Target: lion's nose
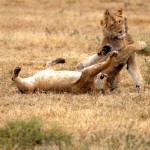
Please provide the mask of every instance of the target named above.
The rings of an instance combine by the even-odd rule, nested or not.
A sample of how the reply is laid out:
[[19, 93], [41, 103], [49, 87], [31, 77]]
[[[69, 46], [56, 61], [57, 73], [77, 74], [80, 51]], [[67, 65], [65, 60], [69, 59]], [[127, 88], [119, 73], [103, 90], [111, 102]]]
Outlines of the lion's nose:
[[100, 79], [103, 79], [104, 78], [104, 74], [101, 74], [100, 77]]
[[121, 30], [118, 32], [121, 34], [124, 32]]

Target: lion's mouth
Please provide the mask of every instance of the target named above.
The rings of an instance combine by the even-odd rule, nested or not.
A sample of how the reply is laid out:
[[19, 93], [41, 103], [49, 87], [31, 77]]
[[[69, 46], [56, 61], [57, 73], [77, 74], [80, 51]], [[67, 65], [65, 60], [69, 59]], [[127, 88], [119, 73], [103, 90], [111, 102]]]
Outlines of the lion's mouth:
[[123, 33], [119, 35], [118, 38], [120, 39], [125, 37], [126, 35], [126, 33]]

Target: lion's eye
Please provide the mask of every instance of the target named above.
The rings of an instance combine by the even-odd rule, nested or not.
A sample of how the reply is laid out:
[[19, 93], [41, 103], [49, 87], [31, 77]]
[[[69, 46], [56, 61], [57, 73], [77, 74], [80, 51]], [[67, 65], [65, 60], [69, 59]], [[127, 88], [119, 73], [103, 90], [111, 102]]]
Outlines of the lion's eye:
[[119, 20], [118, 22], [120, 25], [121, 21], [121, 20]]
[[113, 28], [115, 26], [112, 24], [111, 23], [110, 28]]

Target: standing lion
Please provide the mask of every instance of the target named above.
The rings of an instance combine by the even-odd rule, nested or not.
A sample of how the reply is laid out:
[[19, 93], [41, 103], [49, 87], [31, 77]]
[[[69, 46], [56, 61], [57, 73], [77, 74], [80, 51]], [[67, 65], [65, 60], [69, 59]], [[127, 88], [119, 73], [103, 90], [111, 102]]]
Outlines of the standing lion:
[[[94, 64], [105, 59], [106, 59], [105, 54], [107, 57], [107, 53], [110, 52], [106, 50], [101, 51], [102, 47], [103, 47], [106, 45], [110, 45], [112, 51], [120, 51], [126, 47], [134, 43], [133, 39], [132, 38], [128, 33], [127, 19], [123, 14], [122, 8], [121, 10], [120, 8], [117, 12], [113, 13], [107, 10], [104, 13], [104, 18], [105, 19], [101, 20], [101, 24], [103, 33], [103, 38], [102, 43], [98, 46], [97, 51], [99, 51], [98, 53], [88, 58], [88, 59], [77, 65], [77, 70], [82, 70], [82, 69]], [[120, 67], [118, 67], [118, 72], [114, 65], [112, 68], [112, 65], [103, 72], [107, 74], [108, 74], [109, 78], [108, 81], [111, 88], [112, 89], [114, 89], [115, 86], [114, 86], [117, 81], [117, 78], [119, 73], [125, 64], [127, 64], [127, 69], [131, 75], [136, 84], [136, 87], [138, 91], [139, 91], [141, 83], [141, 77], [136, 61], [136, 53], [133, 53], [129, 58], [126, 63], [120, 65]], [[114, 70], [111, 69], [114, 68]]]

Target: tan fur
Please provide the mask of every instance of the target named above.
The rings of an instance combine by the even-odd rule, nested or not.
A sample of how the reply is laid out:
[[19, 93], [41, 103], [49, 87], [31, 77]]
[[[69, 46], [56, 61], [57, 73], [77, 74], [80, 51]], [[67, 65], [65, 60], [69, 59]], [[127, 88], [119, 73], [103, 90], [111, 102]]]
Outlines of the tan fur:
[[118, 55], [116, 59], [106, 70], [102, 71], [104, 73], [108, 75], [108, 79], [100, 85], [99, 84], [99, 88], [103, 89], [103, 91], [107, 90], [108, 89], [108, 85], [109, 83], [109, 87], [112, 91], [114, 87], [113, 84], [116, 79], [116, 78], [121, 70], [124, 66], [128, 60], [132, 55], [133, 54], [133, 50], [138, 51], [138, 50], [142, 50], [146, 47], [146, 43], [144, 42], [136, 42], [134, 43], [129, 45], [125, 48], [119, 51]]
[[94, 91], [95, 89], [95, 84], [94, 80], [96, 75], [105, 69], [109, 67], [110, 64], [114, 61], [118, 54], [118, 52], [112, 52], [109, 56], [106, 61], [92, 66], [86, 68], [81, 71], [83, 72], [73, 71], [63, 71], [47, 70], [43, 70], [38, 72], [34, 75], [32, 77], [26, 78], [22, 78], [18, 76], [19, 73], [21, 69], [20, 67], [16, 67], [12, 76], [12, 79], [16, 84], [19, 90], [24, 93], [27, 92], [35, 92], [36, 90], [45, 91], [59, 91], [57, 92], [63, 91], [76, 93], [80, 93]]
[[[112, 51], [120, 51], [127, 47], [128, 46], [134, 43], [133, 39], [132, 38], [128, 33], [127, 19], [123, 14], [122, 8], [115, 13], [111, 13], [110, 11], [106, 10], [104, 14], [104, 20], [101, 21], [101, 24], [104, 38], [103, 36], [103, 38], [102, 43], [100, 43], [97, 49], [97, 51], [101, 51], [102, 47], [107, 44], [111, 45], [112, 47]], [[133, 53], [126, 62], [127, 66], [127, 68], [133, 79], [136, 83], [137, 87], [139, 87], [141, 83], [141, 77], [136, 61], [136, 53]], [[81, 70], [84, 68], [104, 60], [106, 59], [103, 55], [99, 56], [95, 54], [95, 55], [92, 56], [88, 58], [88, 59], [77, 65], [77, 70]], [[117, 80], [116, 77], [115, 77], [113, 81], [110, 83], [113, 84]], [[109, 72], [108, 70], [107, 73], [109, 73], [110, 76], [112, 76]], [[110, 69], [113, 67], [111, 66], [109, 67], [111, 67]], [[119, 74], [115, 75], [118, 76], [118, 75]], [[115, 73], [115, 70], [114, 71]]]
[[63, 71], [47, 70], [43, 70], [36, 73], [36, 74], [31, 77], [27, 78], [22, 78], [18, 76], [19, 72], [20, 72], [21, 68], [18, 67], [14, 69], [14, 72], [12, 76], [12, 80], [15, 81], [16, 84], [19, 90], [24, 93], [27, 92], [35, 92], [36, 90], [45, 91], [56, 91], [58, 92], [63, 91], [77, 93], [82, 93], [100, 90], [104, 93], [106, 86], [106, 80], [103, 82], [105, 85], [100, 87], [97, 87], [97, 83], [100, 80], [96, 78], [97, 75], [104, 70], [108, 74], [110, 73], [113, 77], [117, 76], [115, 75], [121, 70], [117, 69], [120, 64], [125, 64], [126, 62], [133, 53], [137, 50], [141, 50], [146, 47], [146, 43], [144, 42], [137, 42], [128, 46], [124, 49], [119, 52], [113, 51], [108, 57], [105, 62], [100, 63], [93, 65], [90, 66], [82, 70], [82, 72], [76, 71]]

